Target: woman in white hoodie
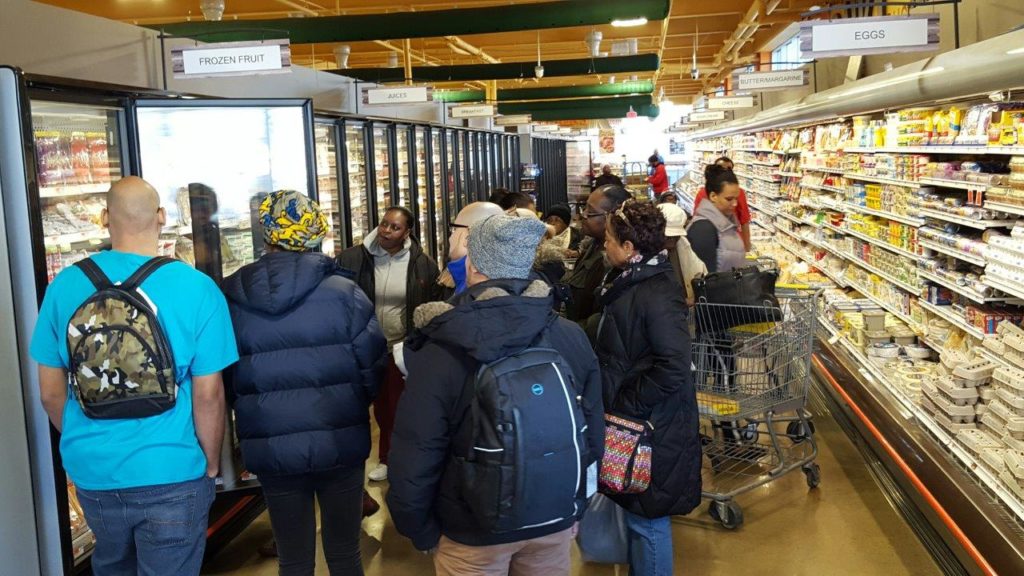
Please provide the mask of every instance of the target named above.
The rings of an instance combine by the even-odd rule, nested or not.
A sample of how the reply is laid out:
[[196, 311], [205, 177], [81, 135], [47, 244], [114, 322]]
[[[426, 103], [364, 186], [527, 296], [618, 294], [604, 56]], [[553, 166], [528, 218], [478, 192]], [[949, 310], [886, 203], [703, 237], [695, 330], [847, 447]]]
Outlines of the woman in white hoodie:
[[686, 214], [684, 210], [675, 204], [663, 203], [656, 206], [664, 215], [666, 222], [665, 236], [666, 240], [665, 247], [668, 251], [669, 259], [685, 291], [687, 305], [691, 307], [694, 303], [694, 294], [692, 284], [693, 279], [707, 274], [707, 267], [693, 251], [689, 242], [686, 237]]

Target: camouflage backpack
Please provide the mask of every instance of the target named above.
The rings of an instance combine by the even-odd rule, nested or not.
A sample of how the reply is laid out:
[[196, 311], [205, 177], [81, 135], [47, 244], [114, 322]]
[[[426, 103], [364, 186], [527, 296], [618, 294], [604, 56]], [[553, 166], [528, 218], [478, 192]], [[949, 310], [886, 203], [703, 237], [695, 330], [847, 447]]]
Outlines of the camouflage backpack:
[[177, 391], [173, 354], [152, 303], [139, 289], [141, 283], [160, 267], [175, 260], [164, 257], [156, 257], [146, 262], [124, 282], [114, 285], [90, 258], [76, 263], [96, 288], [96, 292], [75, 310], [67, 328], [67, 341], [70, 361], [69, 380], [76, 397], [86, 416], [97, 419], [141, 418], [162, 413], [174, 407]]

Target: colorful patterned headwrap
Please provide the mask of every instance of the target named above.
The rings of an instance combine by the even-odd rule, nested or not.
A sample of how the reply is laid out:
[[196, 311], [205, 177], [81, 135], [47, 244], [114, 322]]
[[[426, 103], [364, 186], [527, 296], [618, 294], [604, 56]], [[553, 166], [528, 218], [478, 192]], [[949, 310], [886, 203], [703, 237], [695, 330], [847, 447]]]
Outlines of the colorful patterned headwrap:
[[259, 211], [262, 224], [264, 241], [268, 244], [292, 251], [303, 251], [317, 247], [329, 231], [329, 222], [317, 203], [298, 191], [290, 190], [280, 190], [272, 193], [261, 203]]

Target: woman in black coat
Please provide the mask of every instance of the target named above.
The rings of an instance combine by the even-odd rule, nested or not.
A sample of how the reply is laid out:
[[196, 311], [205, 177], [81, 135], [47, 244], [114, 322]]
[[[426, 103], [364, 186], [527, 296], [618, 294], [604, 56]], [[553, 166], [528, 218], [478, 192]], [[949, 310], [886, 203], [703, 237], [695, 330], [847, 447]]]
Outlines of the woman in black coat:
[[601, 363], [605, 412], [647, 421], [653, 426], [651, 486], [642, 494], [610, 494], [611, 498], [625, 510], [629, 536], [630, 573], [640, 576], [668, 576], [672, 575], [672, 540], [670, 515], [688, 513], [699, 504], [701, 493], [701, 450], [698, 433], [698, 412], [690, 365], [690, 341], [686, 320], [687, 308], [677, 279], [664, 249], [665, 219], [653, 204], [628, 202], [608, 217], [605, 246], [609, 262], [615, 267], [608, 275], [600, 297], [604, 308], [596, 338], [596, 352]]

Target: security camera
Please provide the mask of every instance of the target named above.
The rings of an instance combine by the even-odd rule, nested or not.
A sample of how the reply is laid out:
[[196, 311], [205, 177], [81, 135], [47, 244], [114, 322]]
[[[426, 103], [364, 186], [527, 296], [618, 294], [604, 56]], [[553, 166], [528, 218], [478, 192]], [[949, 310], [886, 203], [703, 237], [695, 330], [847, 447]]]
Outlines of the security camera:
[[536, 78], [540, 79], [544, 77], [544, 68], [542, 65], [538, 64], [534, 69]]
[[691, 77], [694, 81], [699, 79], [699, 69], [697, 68], [692, 68], [690, 72]]

